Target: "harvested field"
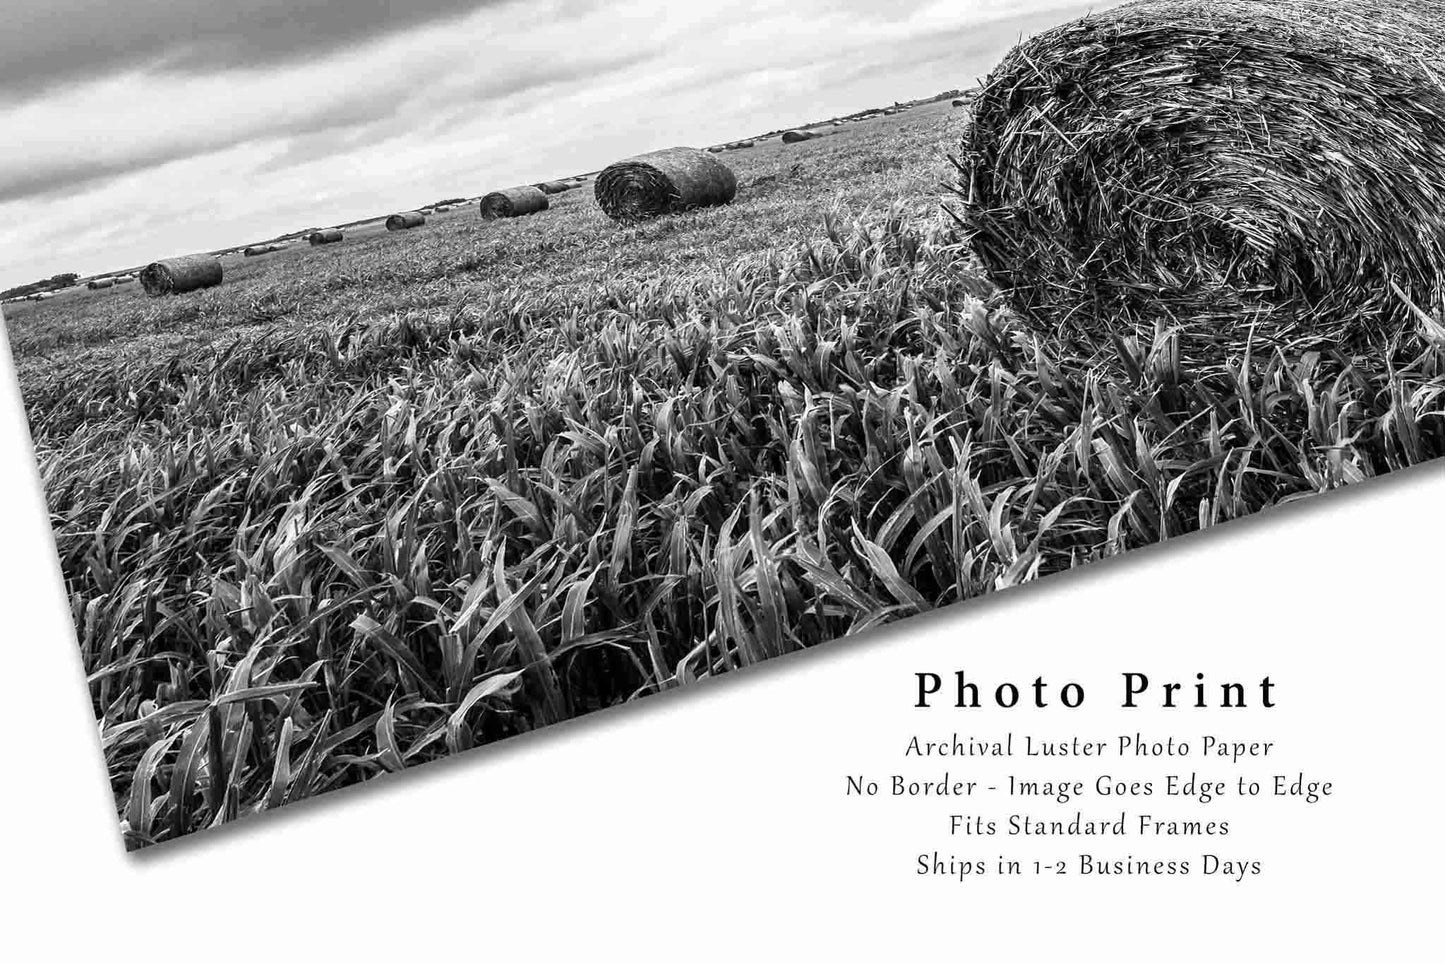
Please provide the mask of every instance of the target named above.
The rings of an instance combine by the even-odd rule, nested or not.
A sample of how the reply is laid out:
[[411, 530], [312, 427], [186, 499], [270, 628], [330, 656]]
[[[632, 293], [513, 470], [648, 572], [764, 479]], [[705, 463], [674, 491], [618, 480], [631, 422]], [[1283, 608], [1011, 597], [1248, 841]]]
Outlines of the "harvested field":
[[1221, 358], [1121, 331], [1103, 342], [1087, 323], [1046, 327], [1009, 309], [946, 203], [967, 214], [950, 193], [969, 116], [941, 101], [786, 147], [774, 136], [722, 162], [701, 150], [643, 155], [601, 173], [595, 191], [558, 194], [548, 217], [489, 221], [457, 215], [400, 239], [370, 222], [333, 249], [296, 246], [271, 258], [228, 261], [226, 286], [166, 301], [76, 292], [62, 304], [20, 305], [8, 325], [109, 774], [130, 847], [144, 847], [738, 669], [1434, 459], [1445, 453], [1445, 332], [1421, 319], [1385, 345], [1306, 351], [1269, 333]]

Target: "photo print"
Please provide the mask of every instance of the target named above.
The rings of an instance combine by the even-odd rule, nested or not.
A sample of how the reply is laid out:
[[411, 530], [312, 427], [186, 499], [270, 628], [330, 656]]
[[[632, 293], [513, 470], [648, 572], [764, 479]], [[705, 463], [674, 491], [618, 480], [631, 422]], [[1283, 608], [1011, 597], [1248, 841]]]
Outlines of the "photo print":
[[89, 693], [127, 847], [141, 849], [804, 650], [1440, 458], [1445, 446], [1445, 7], [1435, 0], [1142, 0], [1126, 3], [774, 0], [699, 8], [656, 0], [432, 0], [407, 6], [322, 0], [149, 3], [135, 10], [84, 0], [21, 0], [0, 45], [0, 118], [21, 147], [0, 162], [3, 311]]

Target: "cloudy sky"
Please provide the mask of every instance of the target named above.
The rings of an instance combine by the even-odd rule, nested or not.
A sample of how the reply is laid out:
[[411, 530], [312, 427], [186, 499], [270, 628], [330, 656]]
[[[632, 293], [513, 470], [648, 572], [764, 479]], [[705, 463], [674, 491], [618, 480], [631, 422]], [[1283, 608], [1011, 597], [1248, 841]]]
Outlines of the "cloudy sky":
[[7, 146], [0, 158], [0, 289], [70, 270], [85, 275], [191, 251], [217, 248], [507, 186], [593, 170], [628, 154], [678, 144], [703, 145], [974, 83], [1018, 37], [1108, 3], [1050, 0], [434, 0], [6, 0], [6, 29], [0, 35], [0, 124]]

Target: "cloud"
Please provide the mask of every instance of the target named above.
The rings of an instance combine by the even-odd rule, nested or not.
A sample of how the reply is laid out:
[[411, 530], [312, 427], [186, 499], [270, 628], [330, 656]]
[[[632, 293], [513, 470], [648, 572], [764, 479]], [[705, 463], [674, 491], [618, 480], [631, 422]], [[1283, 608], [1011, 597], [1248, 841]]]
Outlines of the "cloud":
[[[401, 129], [422, 127], [429, 118], [464, 115], [481, 102], [524, 95], [559, 84], [600, 78], [615, 70], [643, 62], [650, 54], [645, 50], [616, 53], [604, 48], [570, 61], [493, 60], [480, 77], [466, 73], [449, 77], [441, 60], [418, 61], [403, 50], [367, 69], [319, 65], [262, 80], [228, 74], [196, 79], [181, 93], [154, 76], [136, 75], [111, 84], [81, 88], [68, 95], [0, 114], [5, 129], [38, 129], [59, 115], [84, 128], [90, 148], [81, 152], [66, 138], [34, 143], [28, 149], [0, 155], [0, 204], [21, 199], [43, 200], [95, 186], [97, 182], [249, 143], [289, 140], [288, 156], [309, 160], [329, 145], [338, 152], [360, 144], [373, 128], [404, 117]], [[256, 174], [271, 174], [287, 166], [284, 155], [264, 165]], [[132, 108], [135, 102], [156, 104], [159, 116]], [[212, 110], [215, 103], [227, 103], [227, 111]]]
[[483, 6], [462, 22], [435, 22], [264, 70], [245, 65], [183, 75], [130, 67], [0, 109], [0, 130], [26, 133], [0, 154], [0, 288], [67, 270], [98, 272], [178, 253], [231, 246], [316, 224], [340, 223], [446, 197], [476, 195], [497, 187], [594, 170], [621, 156], [676, 144], [708, 144], [974, 83], [1018, 36], [1076, 16], [1087, 6], [1067, 0], [746, 0], [711, 6], [660, 0], [524, 0]]
[[88, 152], [75, 152], [64, 146], [54, 151], [42, 147], [32, 152], [19, 152], [0, 158], [0, 204], [17, 200], [42, 201], [81, 190], [117, 177], [208, 154], [260, 138], [313, 135], [340, 130], [379, 119], [371, 99], [362, 93], [348, 97], [311, 102], [306, 110], [288, 117], [273, 118], [267, 123], [246, 122], [239, 125], [199, 125], [158, 131], [159, 136], [106, 141]]
[[190, 0], [7, 0], [6, 30], [0, 33], [0, 99], [22, 99], [59, 85], [87, 81], [133, 68], [151, 68], [179, 74], [198, 75], [238, 68], [261, 68], [319, 59], [378, 38], [461, 17], [509, 0], [408, 0], [404, 5], [390, 0], [235, 0], [200, 2]]
[[[333, 157], [375, 142], [379, 137], [412, 134], [418, 136], [444, 136], [448, 126], [477, 113], [479, 103], [502, 98], [518, 98], [541, 93], [563, 84], [600, 83], [616, 71], [646, 63], [652, 55], [649, 51], [612, 52], [605, 49], [595, 52], [596, 59], [573, 63], [537, 63], [519, 66], [515, 72], [504, 71], [460, 85], [443, 85], [427, 89], [406, 104], [406, 110], [355, 119], [347, 123], [320, 124], [309, 130], [278, 128], [272, 133], [288, 140], [283, 151], [257, 169], [256, 173], [270, 175], [304, 163]], [[420, 125], [408, 116], [419, 113], [431, 119]], [[4, 201], [4, 185], [0, 182], [0, 202]], [[394, 118], [398, 123], [385, 124]]]

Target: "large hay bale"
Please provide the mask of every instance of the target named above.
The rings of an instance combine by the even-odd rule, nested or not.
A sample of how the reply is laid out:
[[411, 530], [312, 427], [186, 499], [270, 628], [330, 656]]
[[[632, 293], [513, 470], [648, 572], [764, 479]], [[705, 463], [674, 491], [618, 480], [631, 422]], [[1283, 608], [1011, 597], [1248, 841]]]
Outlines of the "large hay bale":
[[716, 156], [692, 148], [678, 147], [645, 154], [615, 163], [604, 170], [596, 179], [595, 196], [601, 209], [614, 220], [629, 223], [700, 207], [729, 204], [737, 194], [737, 180], [732, 170]]
[[386, 219], [386, 230], [391, 231], [406, 230], [423, 226], [426, 222], [426, 218], [422, 213], [415, 211], [396, 213]]
[[568, 180], [555, 180], [553, 181], [541, 182], [533, 186], [545, 194], [552, 195], [563, 193], [574, 189], [578, 186], [576, 182]]
[[154, 262], [141, 271], [139, 279], [146, 293], [152, 297], [170, 294], [180, 294], [220, 284], [223, 278], [223, 270], [220, 261], [211, 255], [191, 255]]
[[550, 203], [546, 193], [531, 185], [515, 187], [490, 193], [484, 196], [479, 203], [479, 213], [484, 220], [491, 220], [518, 217], [532, 214], [547, 210]]
[[1210, 343], [1242, 341], [1252, 331], [1293, 342], [1327, 343], [1392, 326], [1409, 311], [1392, 286], [1429, 311], [1445, 305], [1445, 27], [1438, 0], [1255, 0], [1140, 0], [1059, 27], [1022, 44], [993, 72], [973, 101], [974, 121], [966, 137], [963, 190], [975, 251], [1019, 312], [1051, 328], [1109, 329], [1119, 321], [1145, 337], [1166, 326]]
[[314, 231], [308, 236], [308, 241], [310, 245], [315, 246], [337, 243], [344, 240], [344, 233], [338, 229], [326, 229]]
[[269, 245], [258, 245], [245, 247], [242, 253], [244, 257], [255, 257], [271, 253], [280, 249], [275, 246]]
[[99, 290], [109, 288], [114, 285], [114, 279], [110, 278], [105, 278], [101, 279], [94, 279], [87, 282], [87, 288], [90, 290]]
[[134, 276], [129, 274], [125, 274], [114, 279], [114, 285], [118, 286], [132, 283], [136, 280]]
[[791, 130], [786, 132], [782, 136], [782, 142], [786, 144], [790, 144], [803, 142], [824, 136], [819, 132], [811, 130]]

